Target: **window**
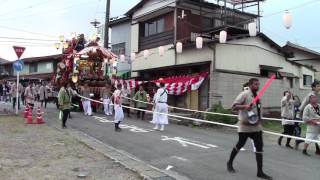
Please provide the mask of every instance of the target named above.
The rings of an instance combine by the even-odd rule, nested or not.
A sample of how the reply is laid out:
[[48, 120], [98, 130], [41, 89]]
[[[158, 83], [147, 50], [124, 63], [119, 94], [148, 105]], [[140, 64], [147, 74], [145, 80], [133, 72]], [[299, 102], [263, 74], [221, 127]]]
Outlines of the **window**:
[[293, 79], [294, 78], [288, 78], [289, 84], [291, 89], [292, 87], [293, 89], [293, 82], [294, 84]]
[[36, 63], [32, 63], [34, 64], [30, 64], [29, 67], [29, 72], [32, 73], [37, 73], [38, 72], [38, 68]]
[[213, 21], [212, 19], [207, 17], [203, 17], [202, 20], [202, 27], [205, 28], [210, 28], [214, 26]]
[[116, 44], [112, 45], [112, 52], [116, 54], [117, 55], [125, 54], [125, 43], [118, 43], [120, 44]]
[[303, 85], [306, 86], [311, 86], [312, 82], [312, 76], [310, 75], [303, 75]]
[[146, 37], [156, 34], [161, 33], [165, 31], [165, 23], [164, 18], [160, 18], [162, 19], [158, 19], [150, 22], [147, 22], [143, 25], [145, 26], [144, 29], [145, 30], [144, 35]]
[[218, 27], [222, 25], [222, 21], [219, 19], [215, 19], [214, 22], [215, 27]]

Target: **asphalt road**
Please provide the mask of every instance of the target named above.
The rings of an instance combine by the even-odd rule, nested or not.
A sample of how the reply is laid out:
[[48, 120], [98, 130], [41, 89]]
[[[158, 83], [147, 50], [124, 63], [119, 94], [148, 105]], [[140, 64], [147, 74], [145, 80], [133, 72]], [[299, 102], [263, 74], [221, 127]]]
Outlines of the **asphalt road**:
[[[239, 171], [235, 174], [229, 174], [226, 169], [226, 163], [230, 152], [237, 140], [237, 136], [236, 131], [223, 129], [217, 129], [211, 128], [207, 129], [201, 128], [194, 128], [172, 124], [166, 127], [165, 132], [156, 131], [152, 130], [153, 125], [147, 120], [144, 121], [133, 118], [126, 118], [122, 125], [122, 132], [114, 132], [113, 117], [107, 117], [101, 114], [90, 116], [85, 116], [81, 113], [72, 113], [73, 118], [68, 120], [67, 126], [81, 131], [99, 140], [120, 150], [125, 151], [150, 164], [158, 168], [174, 172], [194, 180], [256, 180], [256, 163], [255, 158], [250, 141], [248, 141], [244, 149], [236, 158], [234, 164], [235, 169]], [[264, 156], [264, 171], [277, 180], [320, 180], [320, 157], [313, 155], [310, 157], [303, 156], [300, 151], [292, 150], [276, 145], [274, 142], [275, 137], [265, 137]], [[57, 110], [53, 108], [48, 110], [45, 117], [47, 124], [59, 123]]]

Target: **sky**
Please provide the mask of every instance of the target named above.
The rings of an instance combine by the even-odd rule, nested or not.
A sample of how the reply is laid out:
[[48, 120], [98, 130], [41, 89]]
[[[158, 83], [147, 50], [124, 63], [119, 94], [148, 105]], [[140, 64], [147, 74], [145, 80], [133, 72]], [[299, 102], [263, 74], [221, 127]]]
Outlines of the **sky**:
[[[95, 19], [101, 22], [104, 22], [106, 0], [0, 0], [0, 57], [12, 61], [17, 59], [14, 51], [12, 45], [25, 46], [26, 50], [21, 58], [43, 56], [61, 53], [61, 49], [57, 50], [53, 47], [54, 43], [59, 42], [59, 35], [63, 35], [67, 38], [71, 38], [71, 32], [81, 33], [90, 36], [96, 32], [90, 23]], [[320, 21], [316, 18], [320, 18], [320, 0], [266, 0], [261, 7], [263, 17], [261, 20], [261, 30], [279, 44], [283, 45], [288, 41], [319, 51], [320, 51], [320, 37], [318, 33], [320, 26]], [[141, 0], [111, 0], [111, 17], [120, 16]], [[293, 16], [293, 26], [289, 30], [285, 29], [282, 23], [283, 12], [288, 8]], [[9, 39], [11, 37], [29, 39], [42, 39], [40, 40]]]

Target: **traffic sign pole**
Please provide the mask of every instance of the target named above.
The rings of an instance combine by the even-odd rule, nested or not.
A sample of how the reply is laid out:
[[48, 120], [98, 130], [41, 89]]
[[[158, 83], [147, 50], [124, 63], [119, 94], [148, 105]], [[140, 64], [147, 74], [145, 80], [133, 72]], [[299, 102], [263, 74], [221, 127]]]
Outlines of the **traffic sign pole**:
[[16, 92], [16, 114], [18, 114], [18, 109], [20, 101], [19, 100], [19, 84], [20, 86], [19, 79], [20, 71], [22, 71], [23, 67], [23, 62], [21, 61], [20, 60], [21, 55], [24, 53], [25, 49], [25, 47], [13, 46], [15, 52], [18, 58], [18, 59], [19, 60], [14, 63], [18, 63], [14, 65], [14, 67], [17, 73], [17, 77]]
[[20, 102], [19, 101], [19, 76], [20, 72], [18, 70], [17, 73], [17, 77], [16, 92], [16, 115], [18, 115], [18, 107]]

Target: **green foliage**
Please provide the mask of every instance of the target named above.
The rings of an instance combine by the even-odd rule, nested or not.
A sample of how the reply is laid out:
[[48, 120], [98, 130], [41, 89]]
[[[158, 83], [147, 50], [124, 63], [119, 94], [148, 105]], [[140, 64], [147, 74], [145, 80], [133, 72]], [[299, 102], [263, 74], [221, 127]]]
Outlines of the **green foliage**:
[[[229, 124], [236, 124], [238, 120], [237, 119], [236, 117], [231, 117], [220, 115], [207, 114], [205, 118], [207, 120], [217, 122]], [[226, 114], [232, 114], [232, 111], [224, 108], [223, 107], [221, 104], [222, 103], [220, 103], [212, 106], [209, 110], [209, 112], [223, 113]]]

